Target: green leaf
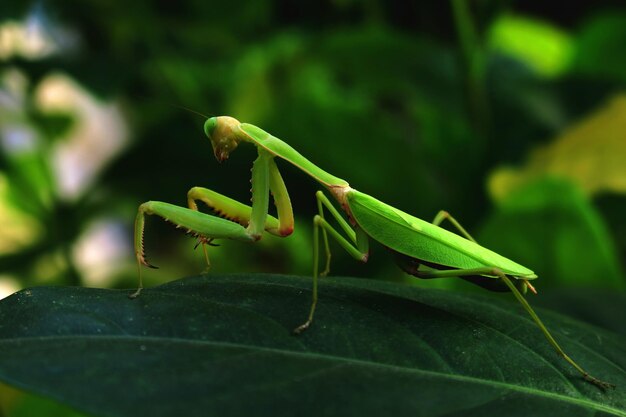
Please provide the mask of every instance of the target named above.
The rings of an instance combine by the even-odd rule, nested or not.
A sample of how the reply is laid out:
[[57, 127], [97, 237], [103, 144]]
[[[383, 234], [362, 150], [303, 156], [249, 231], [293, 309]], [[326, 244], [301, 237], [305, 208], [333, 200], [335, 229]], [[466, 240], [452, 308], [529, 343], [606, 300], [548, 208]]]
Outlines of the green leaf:
[[489, 31], [488, 45], [494, 50], [513, 57], [527, 65], [539, 75], [547, 77], [554, 77], [563, 73], [570, 63], [573, 52], [572, 41], [568, 33], [550, 23], [535, 18], [516, 15], [501, 15], [492, 25]]
[[603, 79], [612, 79], [623, 83], [626, 79], [626, 57], [623, 51], [623, 46], [626, 41], [626, 12], [614, 10], [609, 12], [599, 13], [584, 24], [578, 33], [575, 40], [576, 51], [573, 64], [571, 69], [573, 73], [579, 73]]
[[311, 282], [308, 278], [267, 275], [230, 275], [187, 278], [145, 291], [136, 301], [127, 298], [129, 291], [79, 288], [41, 287], [23, 290], [0, 302], [0, 378], [10, 384], [55, 399], [99, 416], [314, 415], [569, 415], [626, 415], [625, 338], [546, 311], [539, 312], [568, 353], [592, 374], [618, 385], [617, 389], [606, 393], [587, 383], [552, 350], [539, 331], [517, 305], [476, 295], [421, 289], [377, 281], [342, 278], [322, 280], [316, 323], [300, 337], [292, 336], [290, 331], [307, 316]]

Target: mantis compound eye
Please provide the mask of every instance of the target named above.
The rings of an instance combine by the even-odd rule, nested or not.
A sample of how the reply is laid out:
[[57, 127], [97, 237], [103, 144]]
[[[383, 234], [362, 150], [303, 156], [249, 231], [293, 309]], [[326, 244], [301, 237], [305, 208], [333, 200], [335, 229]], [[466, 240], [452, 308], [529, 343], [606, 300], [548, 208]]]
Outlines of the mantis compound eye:
[[204, 125], [204, 131], [207, 137], [210, 138], [213, 136], [213, 133], [217, 125], [217, 117], [212, 117], [208, 119], [207, 119]]
[[230, 153], [235, 150], [238, 145], [240, 140], [237, 135], [239, 127], [239, 122], [233, 118], [225, 116], [209, 118], [204, 125], [204, 132], [211, 141], [216, 159], [220, 162], [228, 159]]

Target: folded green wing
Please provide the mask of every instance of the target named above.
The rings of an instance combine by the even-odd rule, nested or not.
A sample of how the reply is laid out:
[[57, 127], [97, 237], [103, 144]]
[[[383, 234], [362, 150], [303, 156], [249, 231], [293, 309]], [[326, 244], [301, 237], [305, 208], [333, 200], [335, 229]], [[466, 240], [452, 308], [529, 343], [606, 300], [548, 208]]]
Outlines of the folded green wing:
[[351, 190], [346, 197], [351, 211], [355, 219], [367, 234], [384, 245], [398, 252], [424, 261], [459, 269], [467, 269], [485, 267], [496, 267], [502, 270], [505, 274], [530, 279], [537, 278], [533, 271], [458, 235], [442, 228], [410, 215], [356, 190]]

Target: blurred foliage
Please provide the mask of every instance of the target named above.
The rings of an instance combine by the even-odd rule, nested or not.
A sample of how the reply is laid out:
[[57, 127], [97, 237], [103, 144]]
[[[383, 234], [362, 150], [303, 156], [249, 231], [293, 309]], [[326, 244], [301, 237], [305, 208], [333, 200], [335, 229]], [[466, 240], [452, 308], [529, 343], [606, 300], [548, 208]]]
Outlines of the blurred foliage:
[[[191, 1], [163, 4], [138, 1], [121, 8], [102, 2], [4, 2], [0, 33], [2, 93], [0, 175], [0, 271], [15, 287], [44, 282], [87, 283], [101, 286], [132, 285], [135, 275], [130, 238], [135, 207], [149, 199], [185, 204], [185, 191], [198, 184], [247, 202], [249, 171], [254, 149], [241, 149], [228, 163], [218, 166], [201, 131], [202, 118], [178, 106], [209, 114], [228, 114], [258, 125], [284, 139], [327, 171], [349, 180], [353, 186], [428, 220], [442, 207], [455, 215], [465, 226], [513, 259], [521, 259], [532, 268], [576, 259], [577, 253], [563, 254], [556, 262], [554, 242], [509, 231], [527, 216], [509, 210], [505, 216], [522, 216], [502, 223], [502, 205], [492, 208], [484, 185], [495, 168], [528, 162], [516, 182], [498, 182], [497, 196], [515, 194], [522, 203], [529, 198], [514, 190], [531, 178], [537, 194], [564, 193], [560, 204], [545, 203], [558, 219], [572, 219], [559, 227], [566, 243], [583, 228], [590, 244], [586, 283], [600, 287], [620, 287], [626, 244], [625, 235], [610, 232], [624, 223], [615, 207], [623, 207], [623, 187], [610, 186], [623, 180], [624, 140], [619, 111], [626, 73], [621, 46], [626, 36], [626, 14], [621, 10], [591, 8], [578, 10], [575, 23], [557, 14], [536, 15], [514, 2], [387, 4], [371, 2], [330, 2], [315, 6], [255, 1], [212, 4]], [[298, 216], [297, 231], [289, 240], [268, 239], [255, 246], [227, 243], [211, 252], [216, 271], [266, 271], [308, 274], [315, 184], [292, 167], [280, 163]], [[148, 273], [149, 282], [203, 270], [201, 254], [190, 251], [194, 244], [157, 220], [148, 222], [147, 250], [164, 271]], [[334, 256], [334, 273], [402, 276], [376, 246], [369, 266], [355, 265], [345, 255]], [[546, 282], [577, 282], [576, 265], [542, 270]], [[550, 181], [541, 192], [541, 175], [556, 174], [575, 185], [558, 191]], [[588, 177], [593, 174], [593, 195], [580, 196], [577, 186], [589, 193]], [[534, 255], [528, 255], [528, 240], [536, 241]], [[604, 199], [599, 212], [592, 199]], [[503, 170], [491, 175], [496, 183]], [[453, 14], [452, 5], [465, 4]], [[602, 107], [617, 94], [610, 107]]]
[[504, 14], [492, 23], [490, 30], [488, 42], [491, 49], [500, 53], [509, 55], [526, 64], [540, 75], [549, 77], [561, 75], [567, 68], [570, 62], [573, 48], [571, 37], [565, 32], [552, 24], [544, 22], [534, 18]]
[[544, 177], [512, 192], [498, 204], [494, 212], [484, 224], [478, 237], [480, 242], [502, 253], [516, 252], [521, 263], [525, 265], [533, 265], [533, 270], [541, 277], [550, 277], [541, 282], [541, 288], [592, 287], [601, 279], [603, 287], [623, 290], [625, 286], [623, 274], [611, 236], [601, 217], [583, 194], [580, 189], [570, 182], [558, 178]]
[[620, 12], [599, 14], [588, 20], [579, 32], [577, 53], [572, 66], [572, 71], [581, 73], [587, 76], [621, 81], [621, 86], [626, 80], [626, 57], [623, 51], [623, 46], [626, 41], [626, 31], [623, 27], [626, 23], [626, 12], [622, 9]]
[[588, 196], [609, 192], [620, 194], [626, 193], [626, 166], [624, 158], [626, 151], [626, 95], [617, 95], [607, 104], [566, 131], [547, 145], [535, 148], [522, 169], [513, 169], [501, 168], [492, 173], [488, 183], [491, 197], [498, 202], [510, 196], [506, 195], [536, 179], [547, 175], [571, 179]]

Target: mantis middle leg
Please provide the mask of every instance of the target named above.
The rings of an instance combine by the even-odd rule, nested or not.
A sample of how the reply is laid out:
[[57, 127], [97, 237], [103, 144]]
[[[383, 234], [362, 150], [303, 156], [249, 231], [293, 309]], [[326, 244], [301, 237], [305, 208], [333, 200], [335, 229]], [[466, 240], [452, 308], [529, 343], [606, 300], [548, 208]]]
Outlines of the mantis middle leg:
[[[324, 275], [329, 271], [330, 253], [328, 242], [328, 233], [354, 258], [359, 261], [366, 262], [369, 254], [369, 241], [367, 235], [359, 228], [354, 229], [348, 223], [339, 213], [326, 196], [320, 190], [316, 194], [318, 205], [319, 214], [315, 215], [313, 220], [314, 226], [314, 239], [313, 256], [314, 260], [313, 273], [312, 303], [307, 321], [301, 325], [294, 329], [294, 333], [299, 334], [308, 328], [312, 323], [318, 299], [319, 256], [319, 230], [322, 230], [326, 253], [326, 268], [323, 272]], [[326, 207], [333, 216], [348, 237], [347, 239], [328, 223], [323, 216], [323, 207]]]

